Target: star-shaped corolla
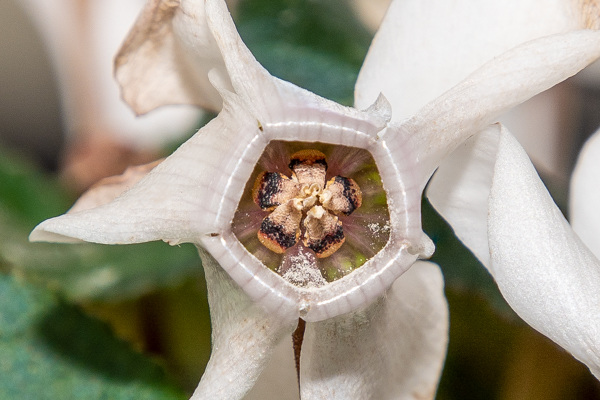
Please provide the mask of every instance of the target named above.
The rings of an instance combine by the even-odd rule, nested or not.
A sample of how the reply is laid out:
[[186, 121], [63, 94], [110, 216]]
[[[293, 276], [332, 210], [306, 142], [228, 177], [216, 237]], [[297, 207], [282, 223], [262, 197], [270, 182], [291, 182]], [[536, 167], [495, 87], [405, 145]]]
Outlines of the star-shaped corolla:
[[[256, 61], [241, 40], [222, 0], [154, 0], [149, 3], [118, 57], [116, 75], [124, 88], [124, 98], [140, 113], [164, 104], [187, 103], [221, 110], [218, 116], [133, 186], [124, 181], [111, 189], [115, 200], [95, 202], [93, 194], [74, 211], [40, 224], [31, 235], [32, 240], [76, 242], [81, 240], [114, 244], [161, 240], [174, 244], [190, 241], [198, 246], [206, 274], [213, 327], [213, 354], [193, 398], [240, 399], [252, 388], [278, 344], [297, 329], [299, 317], [306, 322], [299, 369], [301, 398], [433, 398], [445, 353], [448, 321], [441, 274], [436, 265], [417, 260], [432, 254], [432, 242], [421, 232], [420, 197], [432, 173], [440, 166], [427, 194], [462, 239], [491, 271], [509, 302], [524, 319], [571, 352], [597, 373], [600, 363], [596, 355], [598, 318], [589, 315], [600, 287], [598, 262], [570, 232], [515, 139], [500, 125], [490, 125], [504, 111], [576, 73], [600, 55], [600, 33], [591, 30], [593, 3], [548, 1], [478, 2], [394, 1], [371, 48], [356, 85], [356, 108], [343, 107], [269, 75]], [[350, 270], [319, 285], [300, 284], [266, 267], [274, 249], [244, 243], [236, 227], [251, 211], [241, 211], [260, 173], [257, 169], [281, 143], [326, 153], [333, 147], [370, 155], [386, 201], [380, 212], [390, 230], [382, 247], [361, 252]], [[319, 183], [312, 193], [287, 199], [302, 209], [301, 221], [344, 215], [326, 210], [327, 199], [318, 197]], [[334, 260], [362, 236], [351, 230], [360, 223], [342, 223], [347, 241], [322, 260]], [[374, 202], [358, 177], [356, 185], [362, 189], [362, 207], [347, 218], [356, 218]], [[276, 214], [280, 225], [299, 218], [291, 208]], [[272, 179], [279, 189], [291, 171], [262, 170], [281, 173]], [[290, 249], [300, 247], [300, 236], [315, 237], [301, 226]], [[304, 209], [304, 200], [312, 197], [323, 210]], [[257, 228], [270, 212], [249, 201], [261, 215]], [[260, 195], [288, 198], [277, 189]], [[562, 238], [562, 246], [548, 252]]]

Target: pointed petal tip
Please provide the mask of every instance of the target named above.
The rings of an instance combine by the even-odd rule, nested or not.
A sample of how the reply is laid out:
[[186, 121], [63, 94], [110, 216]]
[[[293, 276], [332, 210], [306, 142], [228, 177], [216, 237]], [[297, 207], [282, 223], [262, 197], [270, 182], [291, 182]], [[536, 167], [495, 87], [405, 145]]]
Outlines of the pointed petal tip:
[[81, 239], [67, 235], [61, 234], [60, 231], [55, 222], [60, 217], [56, 217], [45, 221], [36, 226], [30, 234], [28, 238], [30, 242], [42, 242], [65, 243], [82, 243], [85, 242]]

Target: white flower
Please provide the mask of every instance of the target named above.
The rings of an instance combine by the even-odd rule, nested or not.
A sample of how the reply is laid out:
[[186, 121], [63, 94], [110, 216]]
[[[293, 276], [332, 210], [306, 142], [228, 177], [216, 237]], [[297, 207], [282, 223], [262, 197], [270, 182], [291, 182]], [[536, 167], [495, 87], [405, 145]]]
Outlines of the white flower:
[[[480, 2], [394, 1], [374, 41], [356, 85], [356, 108], [344, 107], [268, 75], [243, 44], [222, 0], [154, 0], [148, 5], [117, 59], [117, 74], [128, 102], [140, 113], [165, 104], [184, 103], [223, 108], [218, 116], [135, 185], [114, 185], [114, 201], [79, 204], [77, 210], [44, 222], [33, 231], [30, 239], [68, 242], [87, 241], [116, 244], [161, 240], [174, 244], [190, 241], [198, 246], [206, 273], [213, 326], [213, 354], [193, 398], [242, 398], [255, 383], [277, 344], [295, 330], [300, 316], [306, 323], [299, 373], [302, 399], [433, 398], [445, 353], [448, 320], [441, 275], [437, 266], [416, 259], [430, 255], [433, 247], [420, 228], [420, 196], [432, 173], [440, 166], [428, 190], [428, 197], [494, 276], [507, 300], [526, 321], [575, 355], [599, 374], [598, 317], [593, 313], [600, 297], [600, 272], [597, 259], [576, 238], [548, 195], [520, 146], [501, 125], [491, 125], [502, 112], [576, 73], [600, 55], [600, 32], [583, 29], [594, 22], [589, 3], [546, 1]], [[312, 146], [349, 147], [366, 150], [373, 156], [387, 197], [390, 231], [384, 247], [349, 274], [317, 287], [296, 285], [263, 265], [260, 246], [251, 250], [236, 233], [242, 202], [264, 149], [278, 142], [310, 142]]]

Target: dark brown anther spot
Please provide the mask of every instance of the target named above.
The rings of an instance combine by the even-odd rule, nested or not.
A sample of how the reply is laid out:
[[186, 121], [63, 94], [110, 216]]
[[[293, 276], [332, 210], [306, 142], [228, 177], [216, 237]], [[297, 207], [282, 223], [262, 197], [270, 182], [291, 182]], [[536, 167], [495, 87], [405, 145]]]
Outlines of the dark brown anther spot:
[[266, 211], [272, 210], [292, 198], [297, 194], [298, 190], [297, 184], [284, 175], [276, 172], [263, 172], [257, 177], [252, 193], [254, 202], [262, 209]]
[[341, 224], [336, 226], [336, 228], [333, 232], [329, 233], [322, 238], [317, 240], [311, 239], [305, 240], [305, 245], [315, 252], [316, 258], [323, 258], [328, 257], [337, 251], [345, 241], [345, 238]]
[[273, 251], [281, 254], [287, 249], [293, 246], [298, 242], [300, 235], [300, 230], [299, 225], [302, 218], [302, 212], [296, 208], [292, 199], [288, 202], [277, 207], [273, 212], [263, 219], [257, 235], [259, 240], [264, 246]]
[[283, 225], [274, 223], [267, 216], [262, 222], [258, 235], [260, 242], [271, 250], [277, 253], [284, 253], [286, 249], [290, 248], [296, 244], [299, 238], [299, 233], [286, 233]]
[[324, 201], [324, 206], [335, 213], [341, 213], [345, 215], [349, 215], [362, 205], [362, 193], [357, 183], [352, 179], [340, 176], [336, 176], [327, 182], [325, 191], [329, 193], [330, 196], [328, 200]]

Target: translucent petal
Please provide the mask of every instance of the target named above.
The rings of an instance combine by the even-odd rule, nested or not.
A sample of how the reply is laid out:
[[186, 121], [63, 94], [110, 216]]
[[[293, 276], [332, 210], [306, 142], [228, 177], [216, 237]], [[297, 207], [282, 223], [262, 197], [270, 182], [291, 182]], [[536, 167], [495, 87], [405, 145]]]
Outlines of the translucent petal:
[[258, 305], [252, 301], [214, 260], [202, 250], [200, 251], [206, 276], [212, 326], [212, 350], [211, 357], [199, 385], [190, 400], [218, 399], [227, 400], [241, 399], [251, 389], [265, 367], [278, 344], [286, 336], [290, 337], [298, 322], [296, 318], [286, 319], [274, 316], [266, 312]]
[[526, 41], [553, 34], [586, 27], [590, 21], [585, 16], [595, 16], [594, 10], [578, 1], [544, 0], [484, 0], [478, 1], [462, 0], [449, 2], [430, 0], [393, 1], [369, 51], [356, 85], [355, 104], [361, 108], [370, 105], [381, 92], [392, 102], [394, 112], [393, 121], [399, 121], [412, 115], [421, 107], [458, 83], [490, 59]]
[[66, 126], [69, 133], [76, 134], [95, 132], [111, 135], [122, 143], [139, 149], [158, 148], [188, 132], [190, 128], [199, 118], [199, 111], [192, 107], [168, 107], [143, 118], [136, 118], [129, 107], [119, 98], [119, 88], [114, 80], [112, 61], [124, 38], [145, 3], [143, 0], [124, 1], [118, 0], [109, 0], [87, 3], [82, 6], [70, 0], [25, 0], [14, 4], [23, 6], [30, 14], [46, 47], [58, 80]]
[[155, 167], [163, 161], [162, 159], [146, 164], [127, 168], [123, 174], [102, 179], [85, 192], [80, 197], [68, 212], [71, 213], [92, 209], [111, 202], [112, 201], [143, 178]]
[[369, 307], [317, 323], [307, 323], [301, 358], [301, 399], [336, 399], [345, 400], [358, 399], [433, 399], [446, 352], [448, 329], [448, 311], [443, 289], [443, 279], [439, 268], [432, 263], [417, 262], [394, 283], [386, 295]]

